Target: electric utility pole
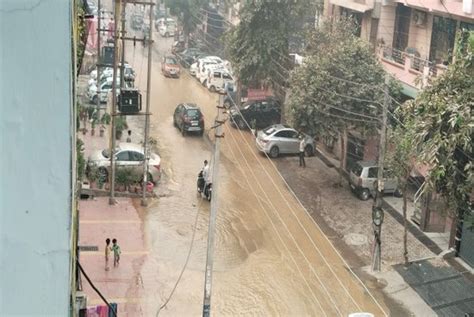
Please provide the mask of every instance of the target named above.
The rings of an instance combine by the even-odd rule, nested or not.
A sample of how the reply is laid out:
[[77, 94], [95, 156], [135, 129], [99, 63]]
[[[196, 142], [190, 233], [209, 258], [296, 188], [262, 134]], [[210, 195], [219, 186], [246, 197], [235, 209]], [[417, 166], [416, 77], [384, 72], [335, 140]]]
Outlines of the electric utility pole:
[[150, 102], [151, 80], [152, 56], [152, 47], [153, 41], [152, 37], [153, 33], [153, 4], [151, 4], [149, 8], [149, 24], [148, 46], [147, 83], [146, 99], [145, 122], [144, 145], [144, 153], [145, 157], [143, 167], [143, 185], [141, 205], [143, 206], [147, 206], [146, 193], [147, 192], [148, 172], [150, 155], [149, 144], [149, 136], [150, 122], [149, 118]]
[[222, 127], [225, 121], [224, 118], [224, 112], [225, 108], [223, 104], [224, 97], [221, 93], [219, 96], [218, 113], [217, 119], [215, 121], [216, 130], [215, 135], [215, 143], [212, 162], [212, 191], [211, 208], [209, 222], [208, 234], [207, 253], [205, 273], [204, 295], [203, 304], [203, 310], [202, 317], [209, 317], [211, 308], [211, 297], [213, 266], [213, 258], [214, 248], [215, 232], [218, 203], [218, 186], [220, 147], [220, 139], [224, 137], [222, 130]]
[[97, 112], [100, 120], [100, 104], [101, 102], [100, 97], [101, 93], [100, 82], [100, 77], [101, 49], [101, 18], [102, 20], [101, 13], [101, 0], [98, 0], [98, 13], [97, 18], [98, 22], [97, 31], [97, 62], [96, 66], [97, 72], [96, 83], [97, 91], [96, 89], [97, 96], [97, 100], [96, 104], [97, 108]]
[[382, 106], [382, 119], [380, 133], [380, 140], [378, 152], [378, 166], [377, 181], [374, 185], [376, 191], [376, 195], [373, 207], [372, 208], [372, 216], [374, 235], [374, 243], [373, 256], [372, 271], [381, 271], [381, 233], [384, 216], [384, 212], [382, 208], [382, 199], [384, 188], [384, 162], [386, 146], [387, 115], [390, 100], [389, 97], [389, 77], [387, 74], [385, 79], [384, 102]]
[[114, 30], [114, 43], [113, 66], [112, 93], [112, 103], [111, 107], [112, 117], [112, 132], [110, 136], [111, 140], [110, 145], [110, 184], [110, 191], [109, 204], [112, 205], [116, 204], [115, 195], [115, 140], [116, 129], [115, 125], [117, 112], [116, 110], [117, 104], [117, 80], [116, 82], [117, 74], [117, 64], [119, 59], [118, 44], [119, 26], [118, 22], [120, 18], [121, 0], [115, 0], [114, 13], [114, 21], [115, 25]]
[[126, 15], [125, 11], [126, 7], [126, 2], [122, 0], [121, 29], [121, 41], [122, 39], [121, 46], [122, 44], [121, 51], [121, 55], [120, 76], [120, 88], [121, 90], [125, 88], [124, 83], [125, 74], [124, 73], [125, 65], [124, 67], [125, 59], [125, 44], [126, 26], [125, 21], [126, 23]]

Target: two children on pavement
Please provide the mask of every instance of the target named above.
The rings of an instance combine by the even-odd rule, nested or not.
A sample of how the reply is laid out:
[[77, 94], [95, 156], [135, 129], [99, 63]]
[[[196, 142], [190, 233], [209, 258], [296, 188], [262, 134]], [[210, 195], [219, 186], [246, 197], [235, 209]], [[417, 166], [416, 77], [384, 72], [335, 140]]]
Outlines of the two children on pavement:
[[110, 239], [108, 238], [106, 239], [105, 254], [105, 270], [108, 271], [109, 269], [108, 260], [109, 262], [109, 256], [111, 252], [113, 252], [114, 258], [114, 267], [117, 267], [119, 264], [121, 251], [120, 247], [117, 243], [117, 239], [114, 238], [112, 241], [112, 246], [110, 246]]

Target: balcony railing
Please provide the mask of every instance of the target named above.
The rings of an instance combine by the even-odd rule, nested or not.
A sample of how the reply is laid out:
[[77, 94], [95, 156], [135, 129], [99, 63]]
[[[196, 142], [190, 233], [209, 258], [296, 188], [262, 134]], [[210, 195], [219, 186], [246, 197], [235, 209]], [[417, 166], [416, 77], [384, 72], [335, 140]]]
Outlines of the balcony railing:
[[430, 61], [426, 59], [419, 57], [417, 52], [407, 52], [395, 49], [389, 46], [382, 46], [380, 50], [380, 56], [382, 60], [402, 69], [406, 72], [413, 74], [415, 76], [420, 76], [421, 82], [423, 86], [427, 85], [430, 77], [435, 77], [441, 74], [447, 67], [443, 65], [436, 65]]

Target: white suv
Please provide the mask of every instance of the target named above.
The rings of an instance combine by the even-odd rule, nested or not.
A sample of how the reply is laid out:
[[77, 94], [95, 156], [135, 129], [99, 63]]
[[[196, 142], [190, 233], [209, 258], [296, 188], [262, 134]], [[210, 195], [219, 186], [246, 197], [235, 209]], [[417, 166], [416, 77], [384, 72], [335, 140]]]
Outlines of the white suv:
[[226, 68], [220, 67], [222, 68], [209, 69], [208, 72], [208, 76], [206, 81], [206, 85], [208, 89], [212, 92], [225, 92], [225, 85], [229, 83], [233, 85], [234, 83], [233, 77], [231, 75]]

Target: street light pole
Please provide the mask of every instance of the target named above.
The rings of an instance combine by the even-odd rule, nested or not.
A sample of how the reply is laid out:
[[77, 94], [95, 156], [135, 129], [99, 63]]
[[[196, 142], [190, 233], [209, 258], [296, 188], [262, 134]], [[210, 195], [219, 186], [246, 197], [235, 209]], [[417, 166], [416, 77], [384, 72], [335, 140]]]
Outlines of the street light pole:
[[387, 116], [389, 101], [390, 103], [389, 94], [389, 75], [387, 74], [385, 79], [384, 100], [382, 107], [382, 120], [380, 132], [380, 138], [378, 158], [378, 166], [377, 181], [375, 185], [376, 193], [374, 204], [372, 208], [372, 217], [374, 233], [374, 245], [373, 254], [372, 271], [381, 271], [381, 239], [382, 225], [384, 216], [384, 212], [382, 208], [382, 199], [384, 188], [384, 162], [386, 145]]
[[224, 97], [221, 93], [219, 96], [218, 113], [216, 124], [215, 143], [212, 164], [212, 191], [211, 208], [209, 222], [208, 234], [207, 253], [205, 273], [204, 296], [202, 317], [209, 317], [211, 308], [211, 298], [213, 266], [213, 259], [215, 235], [216, 220], [218, 205], [218, 191], [219, 187], [218, 185], [220, 150], [220, 141], [224, 136], [222, 131], [222, 127], [225, 121], [224, 118], [224, 104], [223, 106]]
[[152, 57], [152, 47], [153, 41], [152, 37], [153, 33], [153, 5], [150, 5], [149, 10], [149, 24], [148, 53], [147, 87], [146, 96], [145, 124], [144, 143], [144, 155], [145, 157], [143, 165], [143, 182], [141, 206], [147, 206], [147, 202], [146, 195], [147, 190], [148, 174], [150, 153], [148, 142], [149, 144], [149, 136], [150, 122], [149, 118], [150, 104], [151, 79]]
[[120, 18], [121, 4], [121, 0], [115, 0], [114, 15], [114, 21], [115, 25], [114, 30], [114, 43], [113, 66], [112, 93], [112, 103], [111, 107], [112, 111], [112, 132], [110, 136], [111, 140], [110, 144], [110, 184], [111, 182], [110, 191], [109, 204], [112, 205], [116, 204], [115, 195], [115, 143], [116, 126], [115, 128], [116, 114], [116, 110], [117, 98], [116, 94], [117, 90], [117, 63], [119, 59], [118, 44], [119, 25], [117, 22]]

